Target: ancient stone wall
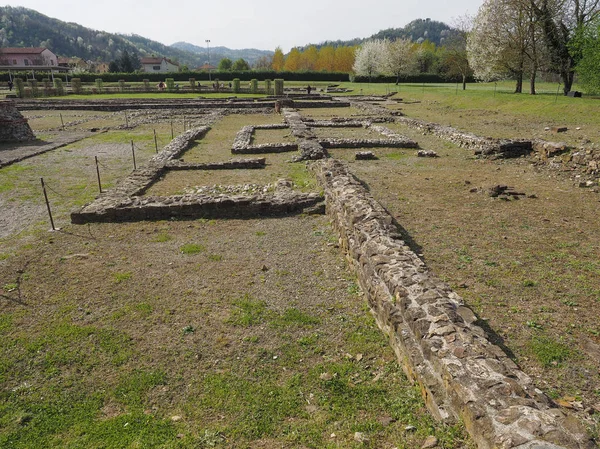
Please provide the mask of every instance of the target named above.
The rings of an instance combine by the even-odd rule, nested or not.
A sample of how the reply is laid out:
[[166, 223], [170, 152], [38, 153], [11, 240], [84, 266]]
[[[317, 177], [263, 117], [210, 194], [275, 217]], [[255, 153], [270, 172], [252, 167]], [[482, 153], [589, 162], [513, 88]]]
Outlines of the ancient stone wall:
[[27, 121], [17, 109], [14, 102], [9, 100], [0, 100], [0, 142], [31, 141], [35, 140], [36, 138]]
[[473, 150], [476, 155], [492, 159], [503, 158], [511, 158], [529, 154], [532, 150], [532, 143], [530, 140], [508, 139], [499, 139], [477, 136], [473, 134], [460, 131], [454, 128], [424, 121], [405, 117], [397, 117], [396, 121], [403, 124], [420, 130], [426, 133], [431, 133], [438, 137], [451, 142], [462, 148]]
[[203, 194], [195, 193], [165, 197], [140, 196], [168, 170], [178, 170], [201, 169], [209, 170], [248, 168], [261, 168], [265, 166], [265, 159], [239, 160], [209, 164], [188, 164], [176, 159], [197, 139], [205, 135], [211, 127], [203, 126], [185, 132], [174, 139], [158, 154], [151, 159], [146, 167], [135, 170], [114, 188], [99, 195], [95, 201], [71, 213], [71, 223], [78, 224], [93, 222], [115, 222], [179, 218], [183, 219], [200, 218], [247, 218], [259, 216], [273, 216], [304, 212], [309, 213], [321, 213], [323, 197], [315, 193], [302, 193], [294, 191], [285, 183], [278, 183], [274, 192], [261, 192], [250, 195], [228, 194]]
[[149, 196], [145, 197], [123, 197], [101, 208], [86, 208], [71, 215], [71, 221], [75, 224], [82, 224], [90, 222], [118, 222], [147, 220], [186, 219], [206, 218], [210, 219], [223, 218], [251, 218], [259, 216], [277, 216], [303, 212], [308, 213], [321, 212], [322, 198], [318, 193], [301, 193], [290, 190], [267, 194], [247, 195], [213, 195], [191, 194], [166, 197]]
[[435, 277], [416, 254], [403, 241], [391, 217], [339, 161], [328, 159], [312, 165], [325, 194], [327, 211], [340, 237], [340, 243], [354, 269], [379, 326], [388, 336], [407, 375], [419, 384], [427, 405], [434, 416], [440, 419], [461, 419], [480, 448], [596, 448], [577, 419], [559, 410], [507, 356], [501, 349], [490, 342], [482, 328], [476, 325], [477, 318], [450, 287]]
[[572, 173], [581, 178], [581, 187], [599, 187], [598, 182], [600, 178], [600, 148], [586, 146], [576, 147], [571, 147], [563, 142], [550, 142], [536, 139], [533, 143], [533, 147], [538, 163], [563, 171]]

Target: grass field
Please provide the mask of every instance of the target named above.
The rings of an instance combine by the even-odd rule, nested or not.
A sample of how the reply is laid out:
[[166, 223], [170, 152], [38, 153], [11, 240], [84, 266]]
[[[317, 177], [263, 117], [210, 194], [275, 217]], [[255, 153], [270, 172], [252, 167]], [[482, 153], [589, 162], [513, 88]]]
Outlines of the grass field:
[[[280, 219], [167, 221], [123, 224], [69, 225], [68, 211], [94, 198], [97, 191], [93, 156], [100, 155], [103, 184], [107, 189], [131, 171], [130, 140], [136, 140], [138, 165], [143, 165], [154, 153], [153, 129], [163, 146], [170, 140], [170, 119], [125, 130], [113, 130], [0, 170], [0, 223], [7, 226], [0, 243], [0, 447], [15, 448], [201, 448], [205, 447], [420, 448], [427, 436], [437, 436], [439, 448], [472, 447], [461, 425], [445, 426], [431, 420], [416, 389], [408, 382], [366, 308], [365, 301], [336, 244], [337, 240], [326, 217], [299, 216]], [[418, 141], [422, 148], [438, 151], [439, 159], [417, 159], [413, 150], [375, 149], [379, 161], [353, 161], [354, 150], [332, 150], [332, 156], [347, 160], [352, 170], [397, 220], [403, 234], [436, 275], [448, 282], [476, 312], [494, 340], [554, 399], [577, 413], [598, 437], [600, 394], [599, 259], [598, 195], [577, 188], [567, 175], [534, 167], [525, 159], [496, 162], [476, 160], [469, 151], [397, 124], [387, 124], [392, 130]], [[551, 137], [543, 128], [557, 123], [570, 128], [560, 139], [599, 142], [597, 99], [556, 97], [551, 93], [534, 97], [493, 90], [494, 84], [470, 86], [457, 94], [454, 86], [399, 86], [404, 103], [389, 104], [408, 115], [498, 137]], [[199, 184], [226, 184], [291, 177], [302, 190], [319, 190], [306, 164], [287, 164], [290, 154], [267, 155], [267, 168], [238, 175], [229, 171], [179, 176], [157, 183], [149, 193], [171, 194]], [[278, 123], [280, 115], [226, 115], [182, 157], [187, 162], [227, 161], [235, 134], [243, 125]], [[502, 183], [537, 197], [505, 202], [486, 196], [485, 188]], [[120, 115], [64, 113], [71, 121], [87, 119], [96, 126], [114, 126], [123, 120]], [[26, 112], [37, 131], [58, 127], [57, 112]], [[58, 232], [50, 232], [38, 178], [46, 178]], [[300, 111], [317, 119], [363, 114], [352, 107]], [[287, 130], [257, 133], [259, 143], [286, 140]], [[385, 93], [385, 85], [362, 86], [363, 91]]]

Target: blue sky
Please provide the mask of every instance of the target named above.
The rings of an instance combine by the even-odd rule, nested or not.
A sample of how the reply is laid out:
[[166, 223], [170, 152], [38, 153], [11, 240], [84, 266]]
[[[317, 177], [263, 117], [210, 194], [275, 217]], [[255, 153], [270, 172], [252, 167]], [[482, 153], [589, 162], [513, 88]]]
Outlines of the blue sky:
[[273, 50], [279, 45], [286, 53], [292, 47], [331, 40], [367, 37], [383, 29], [401, 27], [418, 18], [429, 18], [451, 23], [453, 19], [468, 13], [474, 15], [484, 0], [428, 0], [380, 0], [368, 2], [353, 0], [305, 0], [301, 2], [250, 0], [175, 2], [152, 0], [109, 0], [90, 2], [66, 0], [17, 0], [16, 3], [3, 3], [2, 6], [21, 6], [32, 9], [51, 17], [102, 31], [141, 35], [168, 45], [178, 41], [184, 41], [205, 47], [205, 39], [211, 39], [210, 47], [223, 46], [235, 49], [250, 48]]

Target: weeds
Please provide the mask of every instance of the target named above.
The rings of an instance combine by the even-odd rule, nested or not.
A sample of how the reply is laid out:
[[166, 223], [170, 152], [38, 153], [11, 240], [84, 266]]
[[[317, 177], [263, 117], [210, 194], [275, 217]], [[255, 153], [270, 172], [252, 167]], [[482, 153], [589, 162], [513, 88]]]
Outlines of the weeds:
[[537, 360], [545, 367], [556, 366], [570, 358], [572, 353], [568, 346], [563, 343], [556, 341], [548, 336], [539, 336], [533, 338], [530, 343], [530, 347]]
[[207, 248], [203, 245], [199, 244], [186, 244], [180, 247], [180, 252], [183, 254], [188, 255], [192, 255], [200, 253], [205, 251], [206, 249]]

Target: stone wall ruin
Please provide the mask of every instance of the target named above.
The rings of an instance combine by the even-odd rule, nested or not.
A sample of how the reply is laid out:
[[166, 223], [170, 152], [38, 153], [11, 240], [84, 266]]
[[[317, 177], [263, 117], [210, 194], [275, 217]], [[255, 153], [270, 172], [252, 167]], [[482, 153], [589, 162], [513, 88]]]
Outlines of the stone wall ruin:
[[477, 325], [477, 318], [452, 289], [429, 272], [424, 263], [403, 241], [390, 215], [347, 170], [346, 166], [338, 161], [328, 159], [313, 164], [326, 198], [326, 209], [340, 237], [340, 243], [356, 273], [379, 327], [386, 333], [407, 375], [419, 384], [428, 409], [439, 419], [451, 421], [461, 419], [479, 448], [576, 448], [580, 449], [596, 447], [576, 418], [560, 410], [532, 382], [499, 347], [490, 342], [482, 328]]
[[21, 142], [37, 140], [27, 121], [16, 108], [14, 101], [8, 100], [0, 100], [0, 142], [13, 142], [17, 141]]

